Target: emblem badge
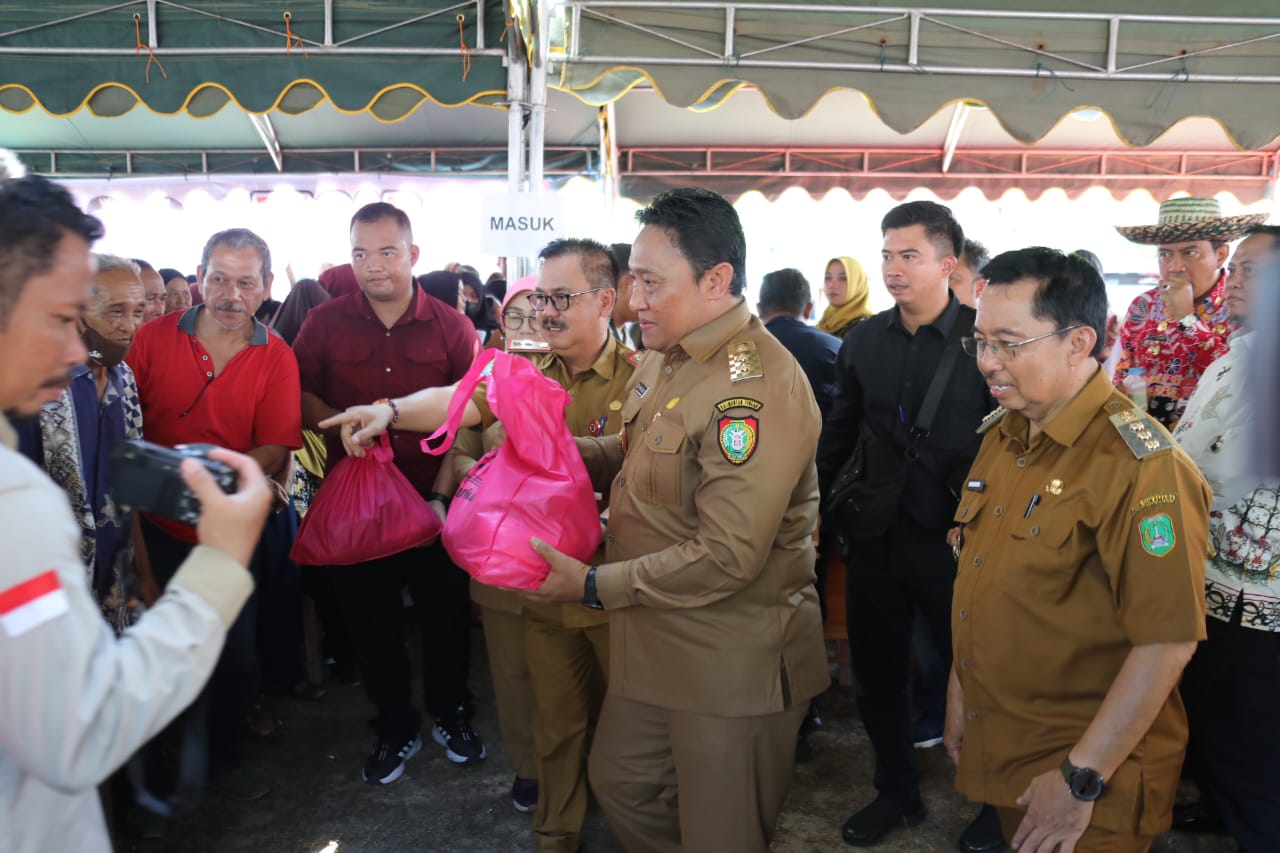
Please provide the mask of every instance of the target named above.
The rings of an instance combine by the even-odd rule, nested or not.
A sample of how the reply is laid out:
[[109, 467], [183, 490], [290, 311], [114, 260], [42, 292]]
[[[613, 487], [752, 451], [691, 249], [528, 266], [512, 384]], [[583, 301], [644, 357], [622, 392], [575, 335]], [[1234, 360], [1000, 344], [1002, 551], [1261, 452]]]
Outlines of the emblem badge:
[[1143, 549], [1154, 556], [1159, 557], [1165, 556], [1175, 547], [1176, 539], [1171, 518], [1164, 513], [1146, 518], [1139, 523], [1139, 531]]
[[1064, 486], [1063, 481], [1059, 479], [1053, 479], [1050, 483], [1046, 485], [1045, 490], [1056, 497], [1062, 493]]
[[740, 465], [750, 459], [758, 446], [759, 428], [759, 420], [755, 417], [738, 418], [722, 417], [719, 421], [719, 447], [723, 455], [731, 464]]

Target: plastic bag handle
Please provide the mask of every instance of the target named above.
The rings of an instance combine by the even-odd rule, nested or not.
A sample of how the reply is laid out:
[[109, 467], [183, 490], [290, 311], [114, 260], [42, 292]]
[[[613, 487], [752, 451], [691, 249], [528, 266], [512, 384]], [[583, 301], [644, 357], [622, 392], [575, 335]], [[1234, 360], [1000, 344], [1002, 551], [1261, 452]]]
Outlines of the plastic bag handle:
[[[431, 435], [421, 440], [420, 445], [423, 452], [435, 456], [443, 455], [453, 446], [467, 404], [472, 399], [475, 390], [481, 382], [486, 381], [492, 371], [492, 364], [500, 351], [492, 348], [484, 350], [458, 384], [450, 401], [445, 422]], [[442, 437], [445, 438], [438, 447], [432, 447], [431, 443]]]

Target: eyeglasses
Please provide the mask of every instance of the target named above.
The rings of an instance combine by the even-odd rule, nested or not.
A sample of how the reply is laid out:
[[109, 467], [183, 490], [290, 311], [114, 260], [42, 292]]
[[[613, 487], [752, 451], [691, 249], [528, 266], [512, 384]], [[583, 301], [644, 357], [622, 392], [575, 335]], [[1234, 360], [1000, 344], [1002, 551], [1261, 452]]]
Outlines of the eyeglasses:
[[517, 331], [523, 327], [526, 323], [533, 328], [537, 328], [537, 314], [524, 314], [518, 311], [510, 310], [503, 312], [503, 321], [506, 329], [512, 331]]
[[527, 297], [531, 306], [537, 312], [544, 311], [549, 303], [553, 305], [557, 311], [562, 312], [567, 311], [573, 298], [577, 296], [594, 293], [607, 288], [597, 287], [586, 290], [569, 293], [558, 292], [549, 294], [540, 292], [532, 292]]
[[1017, 355], [1017, 349], [1026, 345], [1074, 330], [1085, 324], [1075, 324], [1038, 336], [1015, 342], [1008, 343], [972, 337], [961, 337], [961, 344], [965, 353], [976, 358], [981, 356], [984, 352], [989, 354], [997, 360], [1005, 362], [1012, 360]]

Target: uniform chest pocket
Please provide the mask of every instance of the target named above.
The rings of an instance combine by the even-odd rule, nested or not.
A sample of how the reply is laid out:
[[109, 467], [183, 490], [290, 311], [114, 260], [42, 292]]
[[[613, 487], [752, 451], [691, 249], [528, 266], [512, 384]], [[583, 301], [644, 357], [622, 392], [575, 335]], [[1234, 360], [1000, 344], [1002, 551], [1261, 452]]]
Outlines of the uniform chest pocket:
[[1006, 566], [999, 576], [1000, 583], [1009, 589], [1050, 600], [1059, 600], [1074, 582], [1080, 562], [1079, 555], [1082, 534], [1077, 528], [1078, 519], [1065, 508], [1057, 508], [1051, 518], [1047, 513], [1038, 518], [1033, 514], [1031, 519], [1018, 518], [1011, 521], [1012, 529], [1007, 547]]
[[687, 452], [686, 445], [688, 438], [683, 424], [674, 418], [659, 416], [639, 432], [642, 437], [639, 443], [644, 455], [641, 460], [643, 467], [636, 471], [634, 486], [637, 496], [651, 503], [678, 504], [682, 496], [682, 461]]
[[366, 341], [350, 336], [335, 336], [330, 342], [333, 347], [333, 360], [340, 365], [362, 365], [369, 361], [373, 354], [372, 346]]

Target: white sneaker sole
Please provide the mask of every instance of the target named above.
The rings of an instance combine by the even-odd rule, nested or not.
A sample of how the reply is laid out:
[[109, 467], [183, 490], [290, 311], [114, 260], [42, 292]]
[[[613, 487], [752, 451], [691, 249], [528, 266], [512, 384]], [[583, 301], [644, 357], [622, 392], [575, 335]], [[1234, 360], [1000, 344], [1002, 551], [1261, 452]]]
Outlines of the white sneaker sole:
[[943, 738], [939, 736], [935, 738], [930, 738], [922, 741], [916, 742], [912, 745], [917, 749], [926, 749], [934, 747], [943, 743]]

